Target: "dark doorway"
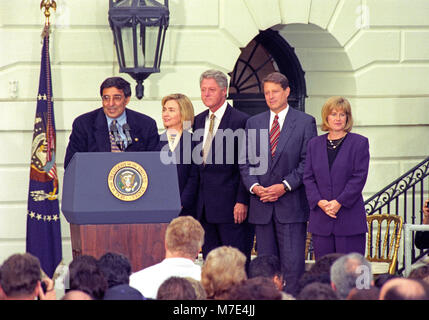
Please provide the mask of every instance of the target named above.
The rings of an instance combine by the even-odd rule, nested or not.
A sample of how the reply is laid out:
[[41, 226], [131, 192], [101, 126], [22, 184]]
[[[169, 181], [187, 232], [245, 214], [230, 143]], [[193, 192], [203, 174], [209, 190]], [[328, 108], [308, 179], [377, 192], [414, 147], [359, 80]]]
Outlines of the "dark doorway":
[[237, 61], [233, 71], [229, 73], [231, 80], [228, 99], [233, 100], [233, 106], [238, 109], [251, 115], [265, 111], [269, 108], [266, 104], [261, 85], [262, 79], [271, 72], [277, 71], [286, 75], [290, 83], [291, 93], [288, 100], [290, 106], [299, 110], [305, 111], [306, 86], [304, 76], [305, 73], [302, 68], [294, 50], [278, 32], [270, 29], [262, 31], [243, 49], [241, 54]]

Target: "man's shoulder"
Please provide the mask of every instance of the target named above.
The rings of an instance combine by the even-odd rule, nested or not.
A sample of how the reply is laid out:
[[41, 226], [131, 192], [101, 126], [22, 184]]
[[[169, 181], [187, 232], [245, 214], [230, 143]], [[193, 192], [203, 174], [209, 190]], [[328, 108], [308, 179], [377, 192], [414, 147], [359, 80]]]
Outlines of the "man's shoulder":
[[268, 110], [263, 112], [262, 112], [255, 115], [250, 116], [247, 120], [247, 124], [256, 124], [261, 125], [261, 121], [265, 120], [268, 116], [269, 119], [270, 114], [269, 116], [270, 111]]

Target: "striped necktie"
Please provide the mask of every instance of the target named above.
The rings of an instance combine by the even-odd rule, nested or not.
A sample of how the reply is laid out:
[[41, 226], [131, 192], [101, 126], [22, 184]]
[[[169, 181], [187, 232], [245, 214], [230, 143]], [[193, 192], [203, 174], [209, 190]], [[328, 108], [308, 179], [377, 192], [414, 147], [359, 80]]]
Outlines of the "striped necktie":
[[274, 157], [277, 146], [279, 140], [280, 132], [280, 128], [278, 120], [278, 115], [275, 115], [274, 120], [271, 127], [270, 134], [270, 139], [271, 153], [272, 157]]
[[[118, 145], [116, 144], [114, 136], [110, 130], [109, 131], [109, 136], [111, 147], [111, 152], [122, 152]], [[114, 125], [116, 126], [116, 120], [113, 120]]]

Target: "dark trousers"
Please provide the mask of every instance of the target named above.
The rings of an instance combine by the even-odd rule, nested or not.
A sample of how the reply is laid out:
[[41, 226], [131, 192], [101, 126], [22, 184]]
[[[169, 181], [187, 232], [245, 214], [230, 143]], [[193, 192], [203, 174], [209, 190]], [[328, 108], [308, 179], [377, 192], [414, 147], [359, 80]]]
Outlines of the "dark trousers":
[[232, 223], [209, 223], [206, 219], [205, 214], [205, 210], [203, 210], [203, 214], [200, 222], [205, 232], [204, 244], [202, 248], [203, 258], [205, 259], [208, 253], [212, 250], [220, 246], [231, 246], [240, 250], [246, 257], [246, 270], [248, 269], [248, 265], [250, 262], [251, 251], [253, 246], [254, 232], [254, 226], [248, 223], [247, 221], [240, 224]]
[[333, 234], [326, 236], [312, 234], [312, 242], [316, 261], [317, 260], [326, 254], [335, 253], [342, 253], [346, 254], [350, 253], [355, 252], [365, 255], [366, 233], [362, 234], [353, 235], [347, 236], [337, 236]]
[[274, 255], [278, 257], [281, 263], [284, 280], [286, 281], [285, 291], [293, 295], [297, 295], [298, 286], [298, 282], [300, 278], [305, 271], [305, 244], [307, 223], [279, 223], [273, 214], [273, 219], [267, 225], [256, 225], [256, 238], [258, 255]]

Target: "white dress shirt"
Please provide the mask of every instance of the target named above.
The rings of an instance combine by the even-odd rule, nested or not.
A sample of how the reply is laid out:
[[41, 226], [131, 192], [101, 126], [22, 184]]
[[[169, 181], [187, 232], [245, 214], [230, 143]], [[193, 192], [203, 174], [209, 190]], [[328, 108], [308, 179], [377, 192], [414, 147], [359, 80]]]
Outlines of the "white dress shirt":
[[213, 133], [213, 137], [214, 137], [216, 133], [222, 118], [226, 110], [227, 106], [227, 101], [225, 101], [223, 105], [217, 110], [214, 113], [209, 110], [209, 112], [205, 120], [204, 135], [203, 146], [205, 143], [206, 139], [208, 135], [210, 123], [210, 118], [211, 114], [215, 114], [214, 122]]
[[190, 277], [200, 281], [201, 279], [201, 267], [189, 259], [185, 258], [166, 258], [161, 262], [152, 266], [131, 274], [130, 279], [130, 286], [140, 291], [145, 298], [156, 299], [158, 289], [164, 281], [173, 276], [182, 277]]

